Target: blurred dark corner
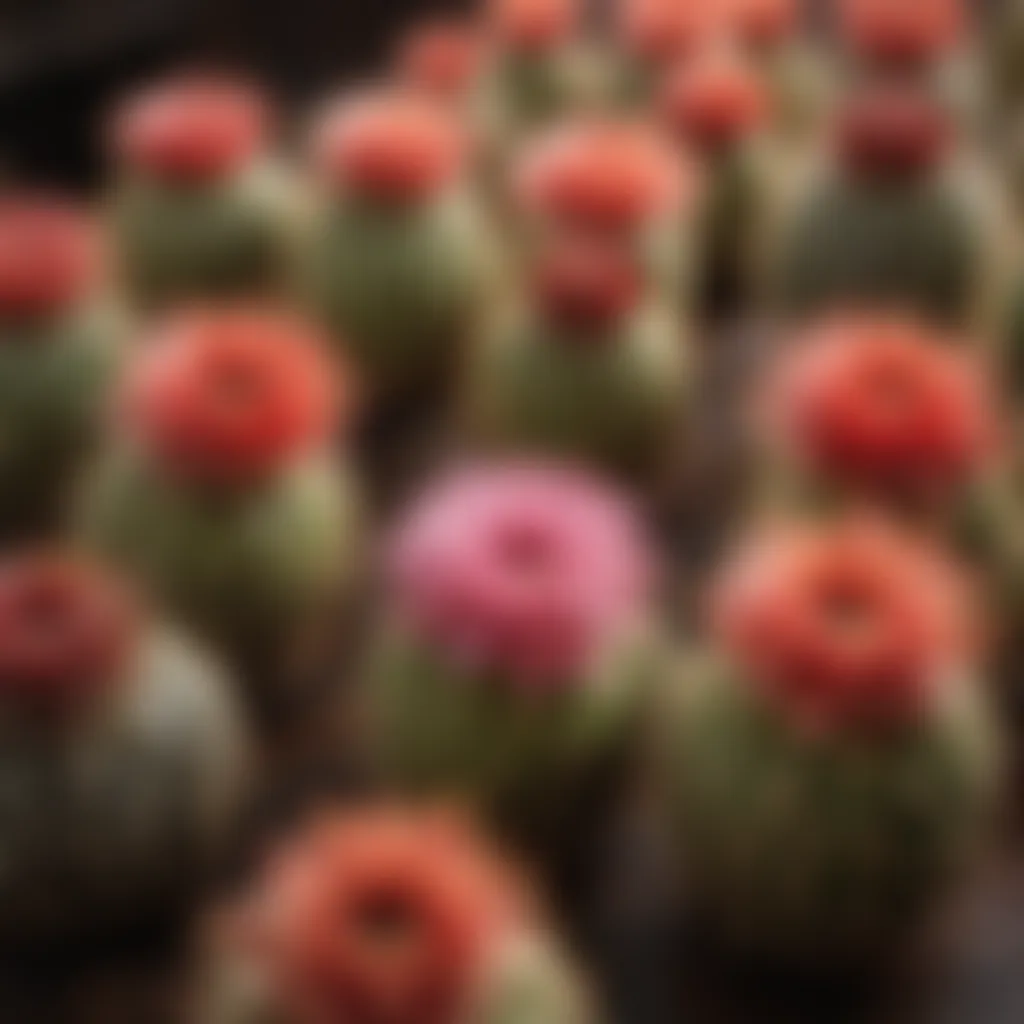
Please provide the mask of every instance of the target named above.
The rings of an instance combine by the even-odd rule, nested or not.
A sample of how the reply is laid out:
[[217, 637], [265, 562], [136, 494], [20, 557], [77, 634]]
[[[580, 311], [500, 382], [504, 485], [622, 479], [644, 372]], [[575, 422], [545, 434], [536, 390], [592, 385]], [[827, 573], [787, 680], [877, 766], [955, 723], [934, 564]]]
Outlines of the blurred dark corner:
[[285, 105], [298, 105], [345, 78], [370, 72], [380, 61], [399, 29], [427, 13], [464, 10], [470, 0], [0, 0], [0, 181], [28, 181], [49, 186], [89, 190], [104, 171], [100, 126], [112, 100], [125, 88], [180, 65], [223, 65], [259, 76]]

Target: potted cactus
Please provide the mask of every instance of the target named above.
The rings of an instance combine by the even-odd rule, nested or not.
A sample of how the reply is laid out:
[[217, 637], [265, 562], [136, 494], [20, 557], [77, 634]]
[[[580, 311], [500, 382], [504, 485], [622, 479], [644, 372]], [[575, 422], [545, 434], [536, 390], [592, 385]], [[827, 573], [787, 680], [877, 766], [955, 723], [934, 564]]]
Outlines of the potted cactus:
[[328, 112], [315, 137], [316, 160], [322, 185], [321, 213], [307, 241], [305, 263], [306, 291], [314, 311], [353, 361], [371, 401], [388, 403], [449, 381], [457, 370], [464, 345], [486, 307], [494, 280], [494, 252], [462, 176], [464, 144], [454, 119], [423, 96], [376, 94], [343, 101]]
[[89, 541], [133, 573], [183, 619], [216, 644], [242, 669], [253, 705], [279, 706], [318, 664], [339, 598], [356, 571], [356, 504], [352, 480], [334, 461], [329, 446], [337, 417], [338, 393], [325, 352], [307, 326], [286, 316], [242, 310], [184, 313], [158, 328], [129, 369], [123, 390], [121, 441], [93, 477], [83, 507], [83, 530]]
[[776, 245], [778, 301], [783, 311], [806, 316], [837, 306], [865, 305], [910, 311], [937, 321], [982, 328], [993, 315], [994, 303], [1003, 290], [1001, 276], [1006, 239], [1003, 234], [1006, 219], [1000, 197], [952, 147], [952, 127], [940, 104], [916, 87], [891, 84], [870, 86], [854, 93], [837, 121], [833, 158], [781, 216]]
[[0, 432], [4, 439], [0, 449], [0, 533], [8, 539], [47, 531], [60, 524], [71, 488], [101, 435], [109, 390], [120, 359], [125, 325], [104, 289], [101, 248], [97, 232], [88, 217], [69, 202], [49, 197], [10, 194], [0, 200]]
[[680, 305], [685, 307], [690, 290], [687, 278], [692, 247], [685, 231], [686, 217], [696, 186], [694, 168], [682, 155], [677, 155], [659, 134], [629, 122], [586, 118], [555, 127], [526, 148], [515, 168], [513, 185], [519, 246], [529, 263], [531, 250], [544, 249], [552, 239], [570, 237], [612, 246], [629, 254], [651, 284], [668, 296], [679, 296]]
[[777, 171], [763, 132], [770, 116], [765, 88], [751, 65], [735, 54], [712, 52], [675, 69], [666, 81], [661, 104], [667, 127], [680, 143], [702, 159], [705, 186], [701, 192], [697, 219], [696, 270], [700, 276], [696, 284], [699, 307], [706, 314], [751, 302], [757, 289], [756, 278], [776, 189], [773, 178]]
[[457, 19], [438, 19], [418, 25], [402, 39], [395, 60], [395, 74], [400, 84], [433, 97], [441, 103], [451, 105], [457, 113], [466, 113], [478, 86], [485, 64], [484, 42], [482, 34], [471, 21]]
[[112, 220], [120, 273], [131, 298], [145, 310], [160, 308], [188, 300], [259, 294], [281, 288], [289, 274], [298, 217], [296, 196], [268, 151], [269, 113], [264, 98], [244, 82], [215, 77], [186, 77], [161, 83], [131, 98], [115, 115], [112, 142], [120, 179], [113, 199]]
[[409, 513], [392, 544], [382, 620], [368, 659], [364, 683], [370, 744], [384, 775], [410, 791], [455, 792], [476, 800], [496, 821], [529, 842], [557, 822], [572, 794], [581, 792], [628, 748], [639, 711], [661, 667], [650, 599], [647, 554], [631, 512], [612, 491], [572, 471], [548, 465], [520, 464], [466, 470], [436, 485]]
[[501, 449], [575, 460], [611, 474], [622, 474], [636, 481], [665, 471], [677, 450], [686, 403], [685, 352], [674, 317], [642, 284], [641, 273], [629, 256], [606, 244], [578, 240], [555, 243], [535, 258], [523, 302], [499, 320], [480, 344], [468, 380], [467, 406], [471, 431], [477, 439]]
[[90, 942], [176, 919], [195, 896], [226, 848], [245, 778], [245, 746], [241, 724], [219, 668], [156, 618], [110, 573], [81, 557], [35, 551], [6, 557], [0, 564], [0, 764], [4, 783], [0, 806], [0, 842], [5, 854], [0, 879], [0, 946], [8, 953]]
[[757, 537], [730, 559], [714, 589], [711, 648], [688, 665], [664, 714], [666, 792], [693, 899], [713, 932], [730, 947], [809, 969], [884, 965], [921, 935], [952, 891], [984, 831], [998, 778], [998, 746], [970, 651], [971, 626], [959, 582], [940, 558], [873, 524], [847, 522], [808, 532], [788, 531]]
[[382, 807], [336, 815], [307, 826], [289, 841], [239, 902], [210, 932], [207, 966], [192, 1019], [199, 1024], [318, 1024], [330, 1020], [367, 1024], [388, 1021], [397, 1024], [584, 1024], [595, 1019], [571, 967], [555, 942], [523, 883], [467, 823], [447, 812]]

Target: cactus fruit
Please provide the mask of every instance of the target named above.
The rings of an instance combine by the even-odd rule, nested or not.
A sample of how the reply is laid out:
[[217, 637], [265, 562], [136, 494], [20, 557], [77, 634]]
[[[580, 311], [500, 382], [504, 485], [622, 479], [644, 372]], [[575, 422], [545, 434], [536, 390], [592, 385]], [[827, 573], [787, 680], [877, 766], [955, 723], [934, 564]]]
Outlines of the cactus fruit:
[[526, 838], [579, 787], [623, 753], [660, 661], [650, 603], [647, 552], [630, 511], [614, 493], [568, 469], [515, 463], [501, 468], [469, 470], [443, 483], [415, 507], [399, 531], [393, 548], [384, 622], [368, 662], [365, 684], [371, 740], [384, 773], [410, 789], [453, 790], [476, 800], [499, 821]]
[[657, 134], [627, 122], [587, 119], [559, 126], [542, 136], [525, 150], [515, 169], [513, 186], [523, 248], [528, 253], [567, 236], [618, 246], [646, 270], [650, 283], [672, 295], [690, 290], [683, 282], [689, 265], [689, 239], [684, 235], [685, 213], [695, 191], [693, 168]]
[[188, 300], [259, 294], [282, 288], [291, 268], [298, 206], [286, 180], [267, 153], [268, 112], [261, 96], [241, 83], [223, 79], [186, 78], [156, 86], [129, 101], [114, 120], [113, 145], [121, 179], [113, 200], [113, 221], [120, 273], [133, 300], [146, 310]]
[[211, 929], [209, 964], [199, 1000], [198, 1024], [319, 1024], [335, 1020], [353, 1024], [579, 1024], [594, 1019], [571, 966], [551, 936], [523, 881], [467, 823], [448, 812], [383, 807], [337, 815], [304, 827], [283, 849], [221, 927]]
[[453, 119], [422, 96], [380, 94], [343, 101], [328, 113], [316, 138], [317, 161], [324, 184], [323, 212], [309, 239], [306, 262], [307, 290], [314, 311], [351, 357], [371, 398], [388, 400], [449, 379], [457, 369], [463, 347], [487, 303], [493, 281], [493, 253], [481, 221], [463, 184], [463, 142]]
[[764, 129], [770, 115], [766, 90], [751, 66], [735, 56], [712, 53], [681, 66], [667, 78], [662, 103], [664, 118], [671, 133], [704, 160], [703, 181], [697, 220], [696, 267], [701, 275], [695, 286], [702, 311], [734, 306], [752, 298], [772, 200], [772, 156], [764, 144]]
[[502, 449], [557, 457], [585, 463], [597, 470], [634, 478], [655, 476], [667, 467], [681, 437], [681, 419], [686, 407], [685, 360], [682, 339], [670, 311], [651, 300], [631, 259], [606, 244], [578, 241], [555, 243], [537, 258], [525, 301], [496, 324], [479, 346], [468, 380], [468, 421], [479, 440]]
[[334, 465], [329, 448], [338, 402], [329, 362], [306, 327], [284, 316], [232, 310], [181, 314], [159, 330], [131, 367], [125, 384], [123, 441], [96, 473], [84, 504], [84, 530], [88, 538], [138, 577], [187, 623], [219, 646], [244, 672], [255, 702], [288, 695], [271, 691], [300, 677], [319, 653], [328, 617], [354, 573], [356, 504], [350, 479]]
[[777, 251], [779, 300], [784, 310], [802, 316], [841, 306], [858, 305], [896, 307], [941, 322], [977, 326], [990, 315], [1002, 257], [997, 198], [984, 188], [985, 183], [953, 157], [950, 121], [939, 105], [920, 90], [890, 84], [870, 87], [855, 94], [839, 118], [835, 159], [781, 219]]
[[713, 34], [720, 19], [715, 4], [681, 3], [676, 0], [620, 0], [615, 11], [617, 51], [611, 64], [609, 89], [611, 102], [629, 110], [646, 113], [659, 95], [667, 72], [699, 52]]
[[145, 612], [123, 586], [90, 562], [42, 552], [7, 557], [0, 565], [0, 837], [0, 944], [6, 951], [95, 940], [179, 914], [224, 851], [244, 781], [244, 734], [219, 669]]
[[124, 326], [102, 289], [100, 242], [88, 218], [70, 204], [48, 198], [10, 196], [0, 201], [0, 433], [0, 533], [7, 538], [49, 531], [62, 518], [71, 485], [91, 453], [104, 425], [108, 393], [121, 355]]
[[934, 330], [900, 320], [837, 318], [811, 328], [784, 357], [768, 382], [762, 427], [766, 472], [772, 489], [801, 504], [866, 503], [953, 526], [993, 467], [998, 431], [994, 397], [977, 353]]
[[787, 532], [758, 538], [729, 563], [716, 587], [712, 618], [714, 649], [679, 681], [675, 708], [666, 715], [668, 792], [678, 824], [679, 853], [697, 902], [713, 930], [731, 946], [807, 966], [866, 966], [903, 949], [941, 906], [984, 832], [997, 780], [998, 748], [981, 687], [971, 671], [971, 627], [958, 577], [930, 550], [920, 549], [874, 524], [846, 523], [811, 532]]

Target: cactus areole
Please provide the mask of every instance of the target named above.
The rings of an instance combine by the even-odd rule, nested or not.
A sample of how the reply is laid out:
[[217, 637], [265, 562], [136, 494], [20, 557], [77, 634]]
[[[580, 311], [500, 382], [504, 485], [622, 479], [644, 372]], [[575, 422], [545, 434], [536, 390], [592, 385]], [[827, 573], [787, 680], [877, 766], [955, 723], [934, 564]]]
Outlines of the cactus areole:
[[157, 178], [184, 184], [200, 184], [229, 177], [256, 157], [265, 145], [269, 126], [269, 112], [261, 96], [242, 82], [228, 79], [195, 77], [173, 81], [143, 93], [127, 105], [116, 118], [114, 128], [115, 151], [127, 167]]
[[843, 0], [840, 9], [840, 27], [844, 41], [853, 53], [871, 63], [894, 68], [915, 68], [929, 65], [944, 58], [961, 44], [965, 30], [965, 10], [961, 0], [918, 0], [894, 3], [889, 0]]
[[581, 681], [608, 637], [630, 627], [645, 614], [650, 574], [636, 525], [628, 508], [613, 494], [568, 470], [524, 465], [499, 470], [467, 472], [428, 498], [398, 533], [391, 562], [393, 589], [400, 613], [416, 629], [455, 658], [492, 669], [518, 686], [549, 688]]
[[987, 466], [997, 438], [993, 402], [983, 373], [966, 348], [958, 347], [926, 329], [896, 320], [834, 320], [811, 330], [807, 339], [784, 360], [769, 390], [770, 429], [781, 449], [813, 472], [876, 496], [948, 501], [977, 478]]
[[907, 725], [928, 708], [949, 671], [959, 668], [970, 645], [966, 607], [956, 579], [943, 562], [874, 524], [854, 523], [819, 531], [781, 533], [756, 540], [725, 569], [715, 589], [712, 619], [721, 646], [741, 667], [745, 678], [797, 725], [828, 732], [867, 731]]
[[297, 1022], [343, 1019], [352, 1024], [381, 1024], [395, 1020], [408, 1024], [447, 1024], [462, 1017], [476, 995], [475, 988], [496, 946], [525, 915], [514, 896], [512, 882], [465, 826], [435, 812], [405, 813], [377, 810], [316, 825], [292, 844], [274, 864], [254, 900], [249, 921], [256, 954], [267, 964]]
[[40, 196], [0, 196], [0, 320], [16, 322], [63, 313], [96, 290], [101, 274], [101, 254], [98, 236], [89, 219], [69, 203]]
[[130, 654], [137, 631], [137, 611], [126, 590], [93, 564], [41, 552], [9, 557], [0, 563], [0, 702], [8, 707], [51, 715], [79, 709], [116, 683]]
[[356, 196], [385, 204], [414, 204], [429, 200], [457, 179], [463, 162], [463, 143], [456, 126], [440, 107], [423, 97], [381, 94], [345, 101], [327, 115], [316, 138], [316, 155], [322, 178], [329, 187], [349, 191]]
[[517, 171], [517, 188], [522, 207], [541, 218], [587, 234], [602, 236], [630, 236], [665, 218], [670, 218], [686, 198], [686, 183], [680, 163], [656, 135], [630, 125], [595, 121], [575, 124], [553, 130], [526, 153]]
[[183, 314], [166, 325], [140, 355], [127, 380], [124, 403], [129, 429], [164, 468], [190, 481], [213, 485], [246, 486], [257, 482], [327, 442], [336, 419], [339, 398], [330, 366], [319, 342], [306, 326], [284, 317], [241, 311]]

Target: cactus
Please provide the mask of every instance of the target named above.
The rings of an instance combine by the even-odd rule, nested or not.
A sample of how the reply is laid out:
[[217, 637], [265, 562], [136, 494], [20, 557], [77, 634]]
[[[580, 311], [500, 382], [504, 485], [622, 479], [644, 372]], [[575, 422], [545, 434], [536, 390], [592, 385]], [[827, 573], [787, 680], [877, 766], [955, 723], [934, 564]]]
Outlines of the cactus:
[[563, 807], [563, 800], [626, 749], [640, 707], [658, 669], [658, 654], [648, 598], [646, 555], [633, 520], [618, 498], [587, 479], [554, 467], [518, 464], [497, 469], [479, 469], [445, 482], [412, 511], [395, 541], [384, 617], [368, 660], [365, 688], [371, 744], [384, 773], [406, 788], [462, 792], [525, 838]]
[[47, 552], [7, 557], [0, 566], [0, 849], [0, 946], [21, 950], [94, 940], [181, 914], [224, 852], [244, 781], [244, 746], [242, 728], [219, 668], [146, 612], [119, 582], [91, 563]]
[[231, 310], [183, 315], [167, 324], [138, 356], [125, 385], [124, 437], [92, 479], [82, 513], [82, 530], [90, 541], [136, 575], [186, 622], [215, 643], [243, 670], [255, 704], [288, 696], [278, 690], [309, 671], [326, 642], [327, 619], [354, 573], [356, 518], [354, 488], [346, 473], [333, 466], [329, 445], [337, 403], [328, 363], [305, 326], [287, 318]]
[[680, 306], [685, 306], [690, 290], [685, 280], [690, 258], [685, 230], [686, 216], [697, 191], [693, 166], [658, 134], [627, 122], [603, 119], [584, 119], [557, 127], [537, 138], [523, 153], [514, 171], [513, 186], [519, 246], [529, 264], [531, 253], [566, 237], [607, 244], [630, 255], [653, 287], [667, 296], [679, 296]]
[[594, 469], [635, 479], [650, 476], [667, 469], [680, 439], [686, 389], [684, 348], [672, 315], [647, 296], [632, 261], [603, 245], [577, 242], [560, 244], [539, 257], [525, 303], [500, 321], [480, 345], [468, 380], [468, 415], [471, 428], [479, 440], [503, 449], [558, 457], [590, 464]]
[[766, 386], [760, 434], [767, 493], [791, 505], [838, 507], [864, 503], [926, 523], [945, 526], [948, 539], [957, 539], [958, 527], [981, 487], [994, 471], [998, 437], [994, 398], [977, 353], [940, 332], [907, 321], [865, 318], [830, 319], [809, 329], [782, 358]]
[[909, 945], [948, 898], [983, 833], [997, 782], [998, 749], [982, 690], [971, 671], [970, 631], [958, 583], [941, 560], [876, 527], [846, 523], [817, 532], [761, 536], [729, 563], [714, 594], [713, 648], [680, 678], [674, 707], [666, 713], [665, 767], [679, 848], [695, 900], [718, 935], [737, 948], [815, 968], [878, 963]]
[[100, 438], [111, 382], [120, 358], [124, 325], [102, 288], [97, 239], [87, 216], [63, 201], [24, 196], [7, 198], [0, 206], [0, 433], [0, 531], [7, 539], [47, 531], [60, 524], [72, 485]]
[[856, 305], [894, 307], [945, 323], [979, 325], [989, 317], [1002, 255], [996, 201], [949, 151], [949, 123], [939, 107], [919, 90], [891, 85], [873, 87], [855, 95], [842, 115], [837, 133], [838, 157], [783, 216], [777, 241], [778, 300], [784, 310], [801, 316], [827, 311], [829, 307]]
[[199, 994], [197, 1024], [307, 1024], [340, 1019], [349, 1024], [376, 1024], [385, 1020], [410, 1024], [581, 1024], [594, 1018], [573, 971], [536, 910], [524, 884], [467, 823], [447, 812], [380, 807], [334, 816], [305, 827], [284, 849], [208, 941], [208, 965]]
[[484, 41], [481, 34], [471, 22], [457, 19], [439, 19], [418, 25], [401, 42], [395, 59], [397, 79], [413, 90], [435, 98], [438, 102], [451, 105], [458, 113], [466, 113], [479, 83], [484, 65]]
[[372, 96], [343, 102], [328, 114], [317, 138], [317, 158], [325, 184], [322, 214], [308, 241], [305, 263], [306, 289], [313, 309], [353, 360], [371, 397], [387, 401], [451, 378], [459, 364], [462, 348], [486, 306], [494, 281], [494, 255], [479, 214], [462, 184], [462, 144], [453, 121], [421, 97]]
[[773, 196], [773, 168], [762, 130], [769, 114], [767, 94], [752, 67], [741, 59], [713, 53], [682, 66], [667, 79], [662, 100], [665, 122], [682, 145], [694, 149], [703, 160], [703, 187], [699, 203], [695, 265], [700, 276], [695, 286], [700, 308], [706, 313], [748, 302], [756, 292], [757, 262], [762, 253]]
[[209, 79], [183, 79], [161, 85], [130, 100], [115, 119], [114, 152], [122, 172], [113, 200], [112, 220], [121, 276], [133, 300], [144, 309], [162, 308], [183, 301], [275, 292], [285, 286], [293, 257], [298, 218], [296, 198], [282, 173], [267, 154], [267, 112], [260, 97], [239, 83]]

